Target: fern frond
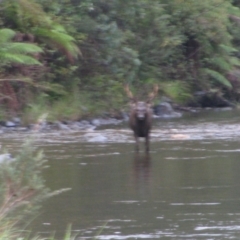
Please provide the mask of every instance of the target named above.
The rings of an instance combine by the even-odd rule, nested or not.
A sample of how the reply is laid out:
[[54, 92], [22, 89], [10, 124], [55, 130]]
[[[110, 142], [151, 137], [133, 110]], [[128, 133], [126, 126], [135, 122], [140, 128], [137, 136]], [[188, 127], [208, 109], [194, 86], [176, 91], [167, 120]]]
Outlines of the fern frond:
[[[54, 31], [61, 32], [67, 34], [66, 30], [65, 29], [62, 25], [56, 24], [52, 24], [52, 28]], [[72, 40], [74, 40], [73, 37]]]
[[220, 57], [214, 57], [216, 58], [212, 58], [210, 61], [210, 63], [216, 66], [222, 70], [227, 71], [229, 71], [231, 68], [231, 64], [228, 63], [224, 58]]
[[58, 94], [65, 95], [66, 93], [62, 85], [53, 83], [45, 82], [38, 83], [34, 82], [31, 78], [23, 77], [20, 77], [16, 78], [5, 78], [1, 79], [0, 77], [0, 82], [6, 81], [15, 82], [23, 82], [28, 84], [34, 87], [49, 91], [54, 92]]
[[235, 66], [240, 66], [240, 62], [239, 58], [235, 57], [230, 57], [232, 58], [229, 58], [230, 63]]
[[34, 34], [38, 36], [42, 37], [49, 40], [50, 43], [54, 43], [59, 49], [66, 53], [67, 56], [71, 58], [77, 58], [81, 53], [77, 45], [73, 42], [74, 40], [74, 38], [64, 32], [60, 32], [56, 30], [49, 30], [45, 28], [39, 28], [35, 30]]
[[0, 53], [0, 58], [1, 60], [0, 65], [15, 63], [19, 64], [30, 65], [41, 65], [41, 63], [37, 60], [32, 57], [25, 55], [21, 54], [9, 53]]
[[204, 68], [203, 71], [205, 73], [211, 77], [213, 79], [219, 83], [227, 87], [232, 88], [232, 86], [228, 79], [220, 73], [211, 69], [207, 68]]
[[36, 25], [42, 26], [42, 25], [50, 27], [52, 22], [49, 16], [43, 10], [41, 5], [33, 1], [25, 0], [18, 0], [18, 2], [19, 12], [20, 12], [30, 21]]
[[46, 82], [42, 82], [40, 83], [34, 83], [34, 86], [41, 89], [52, 92], [62, 95], [64, 95], [68, 93], [65, 91], [63, 86], [59, 84]]
[[41, 63], [37, 60], [29, 55], [28, 54], [34, 53], [38, 53], [43, 52], [41, 48], [33, 44], [27, 43], [11, 42], [12, 37], [16, 34], [15, 33], [14, 31], [10, 29], [1, 29], [0, 32], [0, 66], [4, 66], [6, 64], [16, 63], [20, 64], [31, 65], [41, 65]]
[[222, 44], [219, 45], [221, 49], [222, 49], [228, 53], [238, 52], [238, 50], [236, 48]]
[[20, 54], [37, 53], [43, 52], [43, 50], [39, 47], [33, 44], [26, 43], [14, 42], [10, 44], [9, 43], [7, 47], [7, 51], [8, 51], [12, 53]]
[[15, 35], [15, 32], [14, 31], [10, 29], [4, 28], [5, 29], [0, 29], [0, 44], [3, 43], [10, 41]]

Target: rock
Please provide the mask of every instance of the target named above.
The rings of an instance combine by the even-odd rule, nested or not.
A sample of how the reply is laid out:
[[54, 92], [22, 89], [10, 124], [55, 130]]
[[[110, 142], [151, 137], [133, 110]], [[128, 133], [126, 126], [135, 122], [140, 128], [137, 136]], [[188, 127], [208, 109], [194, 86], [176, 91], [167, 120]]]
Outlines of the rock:
[[86, 120], [82, 120], [78, 122], [80, 123], [78, 124], [83, 125], [90, 125], [90, 122]]
[[166, 102], [162, 102], [164, 103], [161, 103], [155, 106], [154, 106], [153, 110], [154, 108], [154, 114], [158, 115], [158, 116], [166, 114], [170, 114], [174, 111], [170, 103]]
[[68, 127], [73, 130], [79, 130], [80, 128], [79, 123], [77, 122], [72, 122], [68, 124]]
[[4, 154], [0, 154], [0, 164], [6, 162], [11, 162], [15, 159], [10, 155], [12, 154], [6, 153]]
[[17, 131], [21, 132], [25, 132], [29, 130], [29, 128], [27, 127], [19, 127], [18, 126]]
[[96, 126], [92, 125], [89, 121], [85, 120], [80, 121], [78, 123], [79, 129], [83, 130], [87, 130], [88, 129], [92, 130], [96, 128]]
[[101, 123], [100, 119], [93, 119], [91, 122], [92, 125], [96, 126], [100, 126], [101, 124]]
[[123, 121], [128, 121], [129, 120], [129, 116], [126, 112], [122, 112], [122, 117]]
[[58, 122], [57, 120], [56, 125], [60, 131], [61, 130], [69, 131], [70, 129], [66, 124], [62, 123], [59, 121]]
[[17, 125], [17, 124], [11, 121], [6, 121], [5, 124], [5, 126], [11, 128], [12, 127], [16, 127]]
[[157, 117], [168, 118], [175, 118], [180, 117], [183, 115], [180, 113], [175, 111], [172, 106], [169, 102], [163, 102], [159, 104], [154, 106], [153, 108], [153, 112]]
[[38, 132], [41, 132], [47, 130], [48, 125], [44, 120], [43, 122], [39, 122], [35, 124], [30, 125], [32, 126], [31, 130]]
[[20, 125], [21, 123], [21, 119], [19, 117], [15, 117], [11, 120], [17, 125]]
[[105, 118], [107, 119], [103, 118], [98, 118], [100, 119], [94, 119], [91, 121], [92, 125], [96, 126], [97, 127], [103, 125], [116, 125], [122, 122], [122, 120], [118, 120], [114, 118]]
[[236, 107], [235, 105], [223, 97], [219, 92], [209, 91], [199, 91], [194, 93], [195, 97], [194, 101], [193, 101], [188, 104], [191, 107], [212, 108], [222, 108], [229, 107], [233, 108]]

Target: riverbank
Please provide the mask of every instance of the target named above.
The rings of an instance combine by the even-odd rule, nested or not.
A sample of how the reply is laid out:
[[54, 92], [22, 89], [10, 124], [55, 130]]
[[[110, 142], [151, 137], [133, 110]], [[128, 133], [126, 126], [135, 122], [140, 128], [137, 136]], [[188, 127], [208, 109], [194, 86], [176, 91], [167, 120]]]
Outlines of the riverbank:
[[[124, 113], [115, 117], [107, 117], [97, 116], [95, 117], [82, 119], [74, 121], [66, 120], [48, 121], [47, 115], [40, 116], [37, 122], [26, 125], [23, 124], [21, 118], [16, 117], [5, 121], [0, 121], [0, 134], [8, 133], [25, 132], [49, 132], [62, 131], [67, 132], [87, 130], [93, 130], [108, 126], [117, 126], [121, 124], [126, 124], [128, 121], [128, 113]], [[230, 111], [234, 109], [230, 107], [220, 108], [198, 108], [174, 107], [167, 103], [163, 103], [153, 108], [154, 116], [153, 114], [154, 119], [167, 119], [182, 118], [184, 115], [189, 114], [195, 115], [200, 112], [205, 111]]]

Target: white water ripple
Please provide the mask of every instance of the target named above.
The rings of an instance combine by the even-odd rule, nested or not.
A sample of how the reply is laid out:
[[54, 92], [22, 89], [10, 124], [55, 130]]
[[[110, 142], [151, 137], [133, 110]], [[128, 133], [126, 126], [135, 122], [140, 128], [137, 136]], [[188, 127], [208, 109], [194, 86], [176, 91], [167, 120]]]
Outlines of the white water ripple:
[[[228, 140], [234, 139], [232, 140], [240, 139], [240, 123], [228, 123], [224, 122], [216, 123], [203, 123], [199, 122], [194, 124], [192, 124], [174, 123], [164, 123], [164, 125], [158, 124], [158, 126], [154, 125], [154, 126], [151, 132], [151, 141], [158, 142], [166, 140], [171, 141], [178, 141], [201, 140], [211, 140], [215, 139]], [[125, 126], [121, 129], [117, 129], [89, 130], [83, 130], [68, 132], [59, 132], [39, 133], [35, 136], [37, 140], [46, 142], [57, 145], [65, 143], [83, 142], [96, 143], [106, 144], [107, 143], [133, 143], [134, 139], [133, 134], [131, 130]], [[27, 134], [22, 134], [5, 134], [1, 136], [2, 138], [19, 140], [23, 139], [23, 135], [27, 137], [33, 135], [29, 133]], [[235, 149], [234, 152], [239, 152], [240, 149]]]

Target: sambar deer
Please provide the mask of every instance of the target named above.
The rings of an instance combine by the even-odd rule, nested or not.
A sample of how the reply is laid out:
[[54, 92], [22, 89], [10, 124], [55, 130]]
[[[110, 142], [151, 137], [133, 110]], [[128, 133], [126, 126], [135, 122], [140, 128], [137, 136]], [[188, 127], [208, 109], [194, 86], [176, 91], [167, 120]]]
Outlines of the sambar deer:
[[138, 101], [138, 99], [137, 98], [133, 96], [132, 92], [130, 90], [128, 85], [125, 85], [124, 88], [126, 93], [130, 100], [130, 105], [131, 107], [129, 117], [129, 125], [130, 127], [133, 131], [136, 143], [136, 151], [139, 151], [139, 138], [145, 138], [145, 148], [146, 152], [149, 152], [149, 148], [150, 132], [152, 124], [152, 111], [151, 104], [153, 100], [156, 96], [158, 92], [158, 85], [154, 85], [154, 87], [153, 92], [150, 93], [147, 100], [145, 101]]

